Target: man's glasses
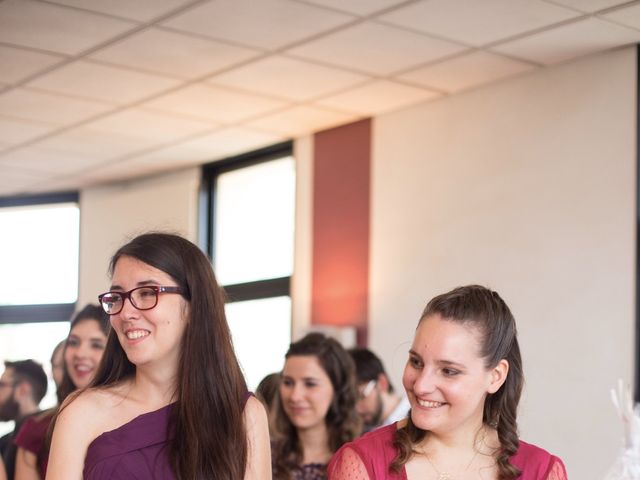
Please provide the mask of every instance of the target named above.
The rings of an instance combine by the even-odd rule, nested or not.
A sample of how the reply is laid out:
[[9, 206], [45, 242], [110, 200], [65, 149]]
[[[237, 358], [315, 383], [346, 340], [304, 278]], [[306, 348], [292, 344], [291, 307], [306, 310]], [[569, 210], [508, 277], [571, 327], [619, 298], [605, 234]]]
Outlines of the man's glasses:
[[375, 387], [377, 383], [376, 380], [370, 380], [364, 387], [362, 390], [359, 390], [358, 395], [358, 399], [360, 400], [364, 399], [369, 396]]
[[115, 315], [121, 312], [124, 305], [124, 301], [128, 298], [133, 306], [139, 310], [149, 310], [154, 308], [158, 302], [158, 295], [161, 293], [182, 293], [182, 288], [175, 286], [145, 286], [135, 288], [127, 292], [109, 291], [98, 296], [99, 301], [104, 311], [110, 315]]

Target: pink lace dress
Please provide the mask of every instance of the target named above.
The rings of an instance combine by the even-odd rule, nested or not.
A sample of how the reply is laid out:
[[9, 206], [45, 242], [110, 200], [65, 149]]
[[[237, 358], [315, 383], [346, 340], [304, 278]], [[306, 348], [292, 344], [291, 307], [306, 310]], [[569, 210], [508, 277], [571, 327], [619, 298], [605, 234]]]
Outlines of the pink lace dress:
[[[393, 438], [397, 427], [395, 423], [364, 435], [356, 441], [343, 445], [332, 458], [327, 468], [329, 480], [373, 480], [377, 479], [396, 480], [407, 480], [407, 475], [404, 468], [398, 473], [390, 472], [389, 467], [396, 455], [396, 450], [393, 446]], [[561, 460], [557, 457], [536, 446], [520, 441], [517, 453], [509, 461], [523, 472], [517, 480], [567, 480], [566, 470]]]

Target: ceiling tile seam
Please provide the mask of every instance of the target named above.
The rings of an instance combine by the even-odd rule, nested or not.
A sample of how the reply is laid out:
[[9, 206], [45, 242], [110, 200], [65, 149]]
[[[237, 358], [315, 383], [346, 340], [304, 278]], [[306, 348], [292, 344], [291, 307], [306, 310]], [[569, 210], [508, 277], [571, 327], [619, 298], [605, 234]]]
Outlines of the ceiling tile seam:
[[534, 67], [541, 67], [544, 65], [528, 60], [524, 60], [515, 56], [497, 52], [490, 51], [484, 48], [477, 48], [475, 47], [461, 52], [457, 52], [447, 56], [425, 62], [416, 66], [413, 66], [396, 71], [389, 75], [389, 77], [394, 77], [406, 74], [419, 69], [435, 66], [444, 63], [476, 53], [488, 53], [494, 56], [501, 57], [521, 63], [527, 64]]
[[[12, 48], [29, 52], [38, 53], [59, 57], [61, 59], [72, 57], [72, 55], [45, 49], [17, 44], [10, 42], [4, 41], [0, 41], [0, 46], [4, 46]], [[0, 0], [0, 4], [3, 0]]]
[[563, 4], [559, 2], [552, 0], [542, 0], [540, 1], [558, 6], [588, 14], [595, 15], [599, 15], [613, 12], [613, 11], [625, 9], [629, 7], [640, 3], [640, 0], [631, 0], [618, 5], [615, 5], [591, 12], [585, 12], [573, 6]]
[[99, 11], [76, 5], [71, 5], [63, 3], [59, 3], [54, 0], [33, 0], [38, 2], [51, 5], [68, 10], [73, 10], [88, 14], [104, 17], [105, 18], [143, 25], [151, 25], [157, 22], [165, 21], [179, 14], [181, 14], [204, 3], [208, 3], [212, 0], [192, 0], [188, 3], [184, 4], [157, 16], [145, 21], [135, 19], [128, 17], [124, 17], [106, 12]]
[[[16, 88], [63, 67], [78, 60], [84, 59], [97, 51], [118, 43], [134, 35], [150, 28], [158, 21], [163, 21], [174, 16], [178, 13], [182, 13], [183, 8], [179, 7], [166, 14], [162, 15], [151, 21], [147, 22], [143, 22], [128, 20], [128, 23], [134, 24], [135, 26], [127, 30], [74, 55], [67, 55], [65, 60], [53, 65], [23, 79], [11, 87]], [[185, 7], [193, 8], [199, 4], [208, 2], [210, 0], [197, 0]], [[85, 9], [65, 5], [55, 4], [59, 7], [74, 10], [79, 10], [84, 11]], [[43, 3], [52, 4], [45, 0], [34, 0]], [[90, 11], [98, 16], [94, 11]], [[61, 55], [58, 51], [56, 55]]]
[[640, 27], [635, 27], [631, 25], [622, 23], [620, 20], [610, 18], [602, 17], [599, 14], [595, 17], [599, 20], [604, 21], [629, 30], [640, 31]]
[[[149, 107], [141, 106], [148, 100], [144, 100], [101, 113], [69, 125], [62, 126], [45, 134], [33, 138], [24, 142], [10, 146], [1, 152], [0, 156], [17, 150], [31, 146], [37, 146], [38, 142], [54, 137], [61, 134], [81, 127], [85, 127], [91, 129], [91, 123], [101, 119], [127, 110], [133, 107], [139, 107], [143, 109], [148, 109]], [[240, 126], [245, 122], [252, 121], [270, 115], [276, 114], [286, 110], [292, 107], [290, 100], [286, 105], [274, 108], [260, 114], [252, 115], [242, 119], [232, 122], [221, 122], [210, 119], [204, 119], [209, 122], [216, 122], [211, 126], [217, 129], [236, 126]], [[181, 117], [186, 117], [185, 115], [181, 115], [168, 111], [155, 108], [160, 113]], [[193, 120], [203, 120], [204, 117], [194, 116]]]
[[[596, 16], [592, 14], [586, 14], [571, 18], [542, 27], [528, 31], [482, 45], [482, 48], [490, 49], [514, 41], [521, 40], [525, 38], [537, 35], [541, 33], [545, 33], [573, 24], [592, 18], [596, 18]], [[527, 60], [521, 59], [519, 61], [525, 61]], [[606, 21], [603, 19], [599, 19], [597, 20]]]
[[423, 0], [406, 0], [397, 4], [382, 8], [367, 14], [361, 14], [331, 6], [318, 4], [307, 0], [289, 0], [291, 1], [302, 4], [321, 8], [333, 12], [358, 16], [359, 18], [366, 19], [370, 19], [380, 15], [386, 14], [398, 9], [403, 8], [412, 4], [419, 2]]

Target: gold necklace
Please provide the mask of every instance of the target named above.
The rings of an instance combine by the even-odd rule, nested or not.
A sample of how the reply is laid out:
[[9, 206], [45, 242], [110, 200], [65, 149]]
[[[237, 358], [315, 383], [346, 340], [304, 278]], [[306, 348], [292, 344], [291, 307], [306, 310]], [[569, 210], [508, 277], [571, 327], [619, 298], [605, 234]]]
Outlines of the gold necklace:
[[425, 455], [429, 463], [436, 473], [438, 475], [437, 480], [454, 480], [456, 476], [462, 472], [466, 472], [470, 467], [479, 453], [476, 449], [471, 459], [467, 465], [464, 470], [460, 470], [454, 474], [447, 472], [441, 472], [435, 465], [427, 453], [425, 451]]
[[[479, 447], [474, 446], [474, 453], [464, 470], [460, 470], [454, 474], [447, 472], [441, 472], [435, 465], [428, 454], [424, 452], [425, 456], [429, 463], [436, 473], [438, 475], [437, 480], [454, 480], [460, 473], [468, 471], [471, 466], [475, 460], [479, 452]], [[478, 443], [481, 445], [483, 443], [486, 436], [486, 430], [483, 430], [483, 434], [481, 439]]]

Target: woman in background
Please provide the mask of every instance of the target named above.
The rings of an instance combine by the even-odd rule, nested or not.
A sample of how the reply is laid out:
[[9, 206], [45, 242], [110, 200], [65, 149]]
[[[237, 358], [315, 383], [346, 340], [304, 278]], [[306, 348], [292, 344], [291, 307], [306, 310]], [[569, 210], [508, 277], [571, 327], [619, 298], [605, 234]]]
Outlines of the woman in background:
[[[57, 394], [59, 405], [73, 390], [86, 388], [95, 375], [104, 351], [109, 330], [109, 322], [108, 317], [100, 306], [89, 304], [74, 316], [71, 322], [70, 331], [62, 349], [63, 365], [63, 375], [57, 390]], [[15, 480], [44, 480], [47, 468], [48, 452], [47, 431], [56, 411], [56, 407], [26, 420], [18, 433], [15, 441], [18, 446], [16, 461]]]
[[326, 478], [326, 466], [333, 453], [343, 444], [356, 438], [361, 430], [360, 419], [355, 409], [356, 397], [355, 368], [350, 356], [337, 341], [318, 333], [311, 333], [291, 345], [285, 356], [285, 363], [281, 376], [281, 382], [272, 420], [273, 444], [272, 450], [274, 480], [318, 480]]
[[64, 352], [65, 340], [63, 340], [57, 344], [52, 353], [51, 358], [51, 367], [52, 377], [56, 386], [56, 389], [59, 389], [64, 375]]
[[411, 404], [410, 416], [406, 420], [378, 429], [343, 447], [333, 458], [329, 467], [329, 478], [333, 480], [372, 480], [380, 478], [399, 480], [473, 479], [494, 480], [566, 480], [566, 472], [561, 460], [542, 449], [518, 439], [516, 415], [524, 379], [515, 321], [507, 305], [497, 293], [480, 286], [465, 286], [436, 297], [429, 302], [420, 318], [403, 376], [403, 384]]
[[247, 392], [245, 381], [234, 353], [224, 310], [224, 295], [217, 283], [209, 260], [196, 245], [174, 234], [149, 233], [137, 237], [120, 248], [112, 258], [110, 266], [112, 284], [109, 291], [99, 296], [102, 307], [110, 316], [112, 326], [103, 360], [91, 387], [68, 400], [57, 417], [53, 435], [47, 480], [118, 479], [255, 480], [271, 478], [267, 418], [263, 405]]

